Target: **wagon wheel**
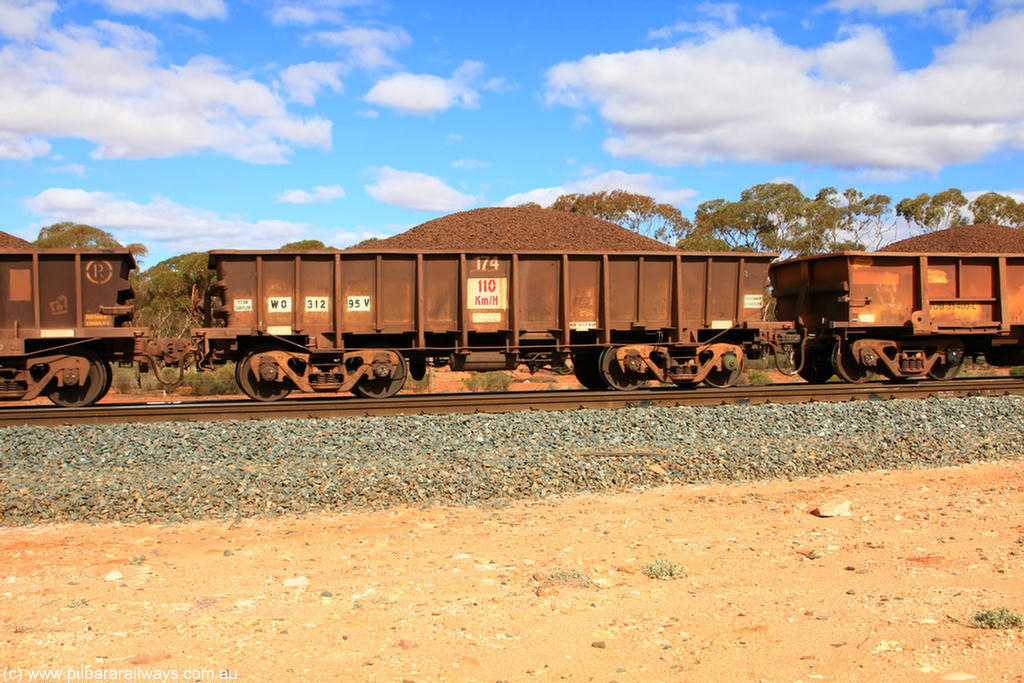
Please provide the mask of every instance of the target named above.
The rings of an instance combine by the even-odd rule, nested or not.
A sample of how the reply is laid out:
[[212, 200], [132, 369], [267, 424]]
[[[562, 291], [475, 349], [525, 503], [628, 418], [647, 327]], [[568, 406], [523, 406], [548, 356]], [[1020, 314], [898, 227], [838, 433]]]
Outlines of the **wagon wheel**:
[[862, 365], [855, 359], [847, 346], [843, 345], [841, 341], [837, 341], [832, 356], [832, 365], [835, 372], [843, 381], [850, 383], [862, 383], [866, 381], [870, 375], [870, 371]]
[[398, 393], [404, 385], [408, 372], [406, 359], [398, 353], [399, 361], [398, 368], [391, 376], [371, 379], [364, 375], [350, 390], [359, 397], [378, 399], [388, 398]]
[[606, 347], [601, 354], [599, 361], [599, 368], [601, 376], [611, 389], [629, 391], [645, 385], [646, 381], [641, 375], [623, 369], [615, 358], [616, 352], [616, 347]]
[[813, 350], [809, 351], [802, 367], [800, 368], [801, 356], [801, 352], [798, 348], [794, 353], [794, 367], [800, 367], [798, 373], [801, 378], [810, 383], [815, 384], [825, 383], [835, 374], [830, 360], [827, 355], [814, 352]]
[[961, 362], [953, 364], [941, 363], [936, 363], [927, 374], [929, 378], [936, 380], [950, 380], [957, 376], [963, 368], [963, 363], [961, 359]]
[[723, 388], [735, 385], [738, 381], [742, 374], [743, 368], [743, 359], [739, 358], [736, 366], [732, 371], [724, 368], [720, 370], [716, 369], [711, 369], [703, 381], [712, 387]]
[[610, 387], [603, 376], [599, 367], [600, 351], [578, 351], [573, 353], [573, 372], [577, 380], [586, 388], [592, 390], [606, 390]]
[[235, 375], [237, 384], [243, 393], [255, 400], [263, 402], [272, 402], [283, 398], [291, 392], [292, 386], [286, 381], [268, 381], [261, 378], [252, 371], [250, 361], [253, 357], [261, 353], [277, 350], [273, 347], [259, 347], [250, 351], [237, 363]]
[[48, 399], [57, 406], [66, 407], [81, 407], [91, 405], [102, 398], [107, 393], [112, 381], [112, 373], [108, 364], [91, 351], [81, 351], [68, 355], [81, 357], [88, 362], [89, 368], [85, 377], [80, 379], [79, 384], [72, 386], [57, 386], [47, 394]]

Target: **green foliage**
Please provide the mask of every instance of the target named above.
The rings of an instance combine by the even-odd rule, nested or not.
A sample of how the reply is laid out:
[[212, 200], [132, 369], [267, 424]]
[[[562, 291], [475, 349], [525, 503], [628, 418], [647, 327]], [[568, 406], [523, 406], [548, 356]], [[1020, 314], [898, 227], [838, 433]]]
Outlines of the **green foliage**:
[[631, 193], [621, 190], [615, 190], [608, 192], [602, 191], [589, 194], [569, 194], [560, 196], [552, 205], [552, 209], [593, 216], [620, 225], [643, 235], [668, 243], [674, 243], [691, 232], [692, 228], [690, 221], [683, 216], [679, 209], [667, 203], [659, 203], [652, 197]]
[[149, 251], [145, 246], [139, 243], [134, 243], [124, 246], [119, 242], [108, 232], [92, 226], [70, 222], [61, 222], [41, 229], [34, 245], [43, 248], [72, 249], [119, 249], [126, 248], [138, 259], [146, 255]]
[[806, 196], [794, 185], [789, 183], [763, 183], [743, 191], [738, 201], [716, 199], [703, 202], [696, 210], [694, 230], [676, 245], [686, 249], [773, 251], [787, 256], [876, 247], [894, 230], [895, 222], [890, 197], [877, 194], [866, 197], [857, 190], [850, 188], [840, 193], [833, 187], [822, 188], [813, 199]]
[[993, 192], [983, 194], [972, 200], [968, 206], [969, 211], [973, 214], [975, 224], [996, 224], [1019, 228], [1024, 228], [1024, 204], [1019, 203], [1011, 197]]
[[975, 613], [971, 619], [971, 624], [977, 628], [994, 629], [1003, 629], [1020, 628], [1024, 627], [1024, 618], [1019, 614], [1004, 607], [995, 610], [989, 609], [981, 610]]
[[674, 562], [663, 559], [658, 559], [647, 564], [643, 568], [643, 573], [650, 578], [662, 580], [669, 579], [677, 579], [685, 576], [685, 572], [682, 566]]
[[372, 247], [375, 243], [380, 241], [380, 238], [372, 237], [365, 240], [359, 242], [347, 248], [350, 249], [364, 249]]
[[[148, 393], [165, 391], [169, 394], [188, 396], [214, 396], [235, 394], [239, 391], [236, 385], [234, 375], [235, 367], [233, 363], [228, 363], [213, 370], [200, 372], [192, 368], [186, 370], [181, 384], [173, 389], [167, 389], [157, 380], [152, 372], [140, 373], [134, 368], [115, 368], [112, 383], [112, 391], [129, 396], [138, 396]], [[163, 373], [168, 379], [177, 377], [176, 369], [166, 368]]]
[[514, 379], [508, 374], [501, 371], [489, 371], [491, 372], [478, 373], [472, 374], [463, 380], [463, 384], [471, 391], [476, 392], [486, 391], [487, 392], [500, 392], [507, 391]]
[[760, 370], [749, 370], [747, 373], [748, 382], [752, 385], [763, 385], [772, 384], [771, 379], [768, 374]]
[[1010, 368], [1009, 373], [1010, 376], [1019, 377], [1024, 377], [1024, 366], [1014, 366]]
[[279, 250], [330, 250], [334, 247], [327, 246], [321, 240], [302, 240], [298, 241], [290, 242], [280, 247]]
[[[150, 327], [157, 337], [175, 337], [186, 336], [190, 328], [205, 326], [205, 315], [196, 305], [204, 305], [206, 294], [215, 279], [215, 273], [208, 269], [209, 254], [205, 252], [192, 252], [165, 260], [135, 277], [132, 283], [136, 293], [137, 312], [135, 318], [135, 324]], [[193, 291], [195, 296], [195, 305], [193, 301]]]
[[914, 198], [905, 198], [896, 205], [896, 214], [920, 231], [929, 232], [946, 229], [950, 227], [964, 223], [967, 219], [964, 210], [969, 203], [960, 190], [955, 188], [951, 188], [931, 196], [924, 192]]

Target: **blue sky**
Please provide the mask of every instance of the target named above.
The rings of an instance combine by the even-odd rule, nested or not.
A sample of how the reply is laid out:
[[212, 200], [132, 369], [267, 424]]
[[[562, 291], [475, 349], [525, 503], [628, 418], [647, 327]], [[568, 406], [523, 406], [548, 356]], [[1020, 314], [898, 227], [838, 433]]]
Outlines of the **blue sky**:
[[902, 198], [957, 187], [970, 195], [992, 190], [1024, 199], [1024, 0], [836, 0], [804, 3], [540, 2], [379, 2], [375, 0], [0, 0], [0, 229], [30, 239], [52, 222], [71, 220], [105, 228], [122, 241], [148, 245], [147, 266], [172, 255], [208, 248], [274, 248], [296, 239], [319, 239], [335, 246], [396, 233], [440, 215], [476, 207], [552, 201], [560, 194], [623, 188], [675, 204], [689, 217], [704, 199], [736, 199], [746, 187], [769, 181], [792, 181], [810, 196], [827, 185]]

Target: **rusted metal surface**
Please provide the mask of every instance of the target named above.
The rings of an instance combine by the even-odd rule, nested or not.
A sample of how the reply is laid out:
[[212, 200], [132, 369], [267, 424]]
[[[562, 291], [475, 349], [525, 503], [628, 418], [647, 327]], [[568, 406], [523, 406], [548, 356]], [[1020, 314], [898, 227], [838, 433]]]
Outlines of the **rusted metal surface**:
[[800, 258], [772, 265], [771, 274], [779, 318], [797, 319], [806, 327], [854, 328], [909, 327], [917, 334], [968, 333], [1008, 333], [1012, 327], [1024, 325], [1024, 255], [845, 253]]
[[[520, 363], [570, 370], [577, 354], [591, 349], [595, 357], [606, 348], [638, 345], [642, 350], [619, 353], [618, 360], [638, 353], [645, 358], [646, 378], [695, 383], [718, 371], [721, 380], [723, 353], [713, 344], [732, 344], [731, 357], [743, 359], [743, 348], [756, 350], [770, 324], [763, 323], [768, 267], [775, 254], [663, 252], [613, 253], [583, 252], [463, 252], [213, 251], [209, 260], [219, 282], [211, 293], [222, 300], [212, 313], [225, 321], [225, 327], [200, 330], [207, 365], [243, 358], [255, 348], [271, 345], [291, 352], [296, 366], [307, 365], [310, 376], [336, 377], [336, 382], [297, 381], [282, 367], [294, 388], [304, 390], [336, 390], [338, 386], [361, 387], [367, 361], [357, 355], [366, 349], [389, 349], [401, 354], [414, 370], [425, 362], [478, 370], [510, 368]], [[630, 388], [615, 381], [607, 364], [594, 369], [611, 387]], [[401, 362], [390, 364], [393, 379], [402, 372]]]
[[0, 398], [30, 400], [44, 394], [57, 404], [67, 406], [88, 405], [105, 395], [112, 377], [111, 364], [144, 361], [153, 369], [169, 363], [183, 365], [193, 347], [185, 340], [153, 339], [146, 328], [130, 327], [134, 312], [129, 275], [136, 265], [129, 250], [87, 250], [29, 249], [0, 252]]
[[3, 251], [0, 255], [0, 330], [0, 353], [21, 353], [26, 340], [92, 337], [107, 333], [131, 318], [132, 310], [128, 303], [133, 296], [128, 276], [135, 267], [135, 261], [127, 250], [108, 251], [90, 250], [37, 250]]
[[722, 405], [733, 403], [776, 403], [820, 401], [879, 400], [939, 396], [1024, 394], [1024, 378], [963, 378], [949, 381], [900, 383], [872, 382], [856, 385], [834, 383], [815, 385], [801, 383], [688, 390], [665, 388], [643, 390], [626, 394], [621, 392], [563, 391], [418, 395], [402, 395], [386, 400], [351, 398], [337, 399], [303, 398], [272, 403], [254, 403], [247, 401], [208, 401], [184, 403], [110, 404], [70, 410], [53, 407], [0, 408], [0, 426], [27, 424], [39, 425], [133, 423], [177, 421], [205, 421], [255, 419], [312, 418], [377, 415], [464, 413], [486, 413], [531, 410], [617, 409], [638, 406]]
[[862, 381], [871, 370], [896, 378], [930, 375], [944, 377], [955, 372], [965, 356], [983, 356], [994, 365], [1016, 364], [1024, 358], [1024, 255], [990, 254], [925, 254], [847, 252], [794, 259], [772, 265], [770, 273], [779, 318], [795, 321], [808, 335], [809, 346], [805, 350], [808, 358], [822, 364], [823, 356], [829, 355], [836, 372], [846, 381]]

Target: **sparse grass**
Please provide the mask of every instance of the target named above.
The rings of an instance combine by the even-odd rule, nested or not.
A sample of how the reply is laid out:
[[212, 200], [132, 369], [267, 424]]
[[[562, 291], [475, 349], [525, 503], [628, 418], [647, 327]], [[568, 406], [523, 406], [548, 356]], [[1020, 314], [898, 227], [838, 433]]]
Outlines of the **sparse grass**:
[[1010, 376], [1019, 377], [1024, 377], [1024, 366], [1012, 366], [1009, 372]]
[[514, 379], [508, 374], [501, 371], [491, 371], [482, 373], [473, 374], [463, 380], [463, 384], [471, 391], [476, 392], [486, 391], [487, 392], [500, 392], [507, 391]]
[[749, 370], [747, 373], [747, 378], [750, 385], [763, 385], [770, 384], [771, 380], [768, 374], [760, 370]]
[[[234, 377], [235, 368], [234, 363], [229, 363], [210, 371], [198, 372], [193, 369], [186, 371], [182, 383], [177, 388], [166, 390], [170, 394], [176, 394], [196, 396], [234, 394], [238, 392]], [[164, 391], [164, 386], [158, 382], [152, 372], [140, 373], [134, 368], [123, 368], [119, 367], [114, 369], [112, 391], [131, 396]], [[169, 379], [176, 378], [176, 370], [172, 368], [164, 369], [164, 376]]]
[[575, 569], [561, 569], [552, 571], [534, 574], [534, 579], [540, 583], [541, 587], [566, 586], [573, 586], [585, 588], [589, 588], [594, 586], [593, 581], [582, 571]]
[[682, 578], [685, 574], [684, 568], [680, 565], [674, 562], [663, 559], [658, 559], [647, 564], [643, 568], [643, 573], [650, 578], [662, 580]]
[[971, 619], [971, 625], [978, 628], [991, 629], [1003, 629], [1020, 628], [1024, 627], [1024, 617], [1004, 607], [997, 609], [986, 609], [976, 612]]

